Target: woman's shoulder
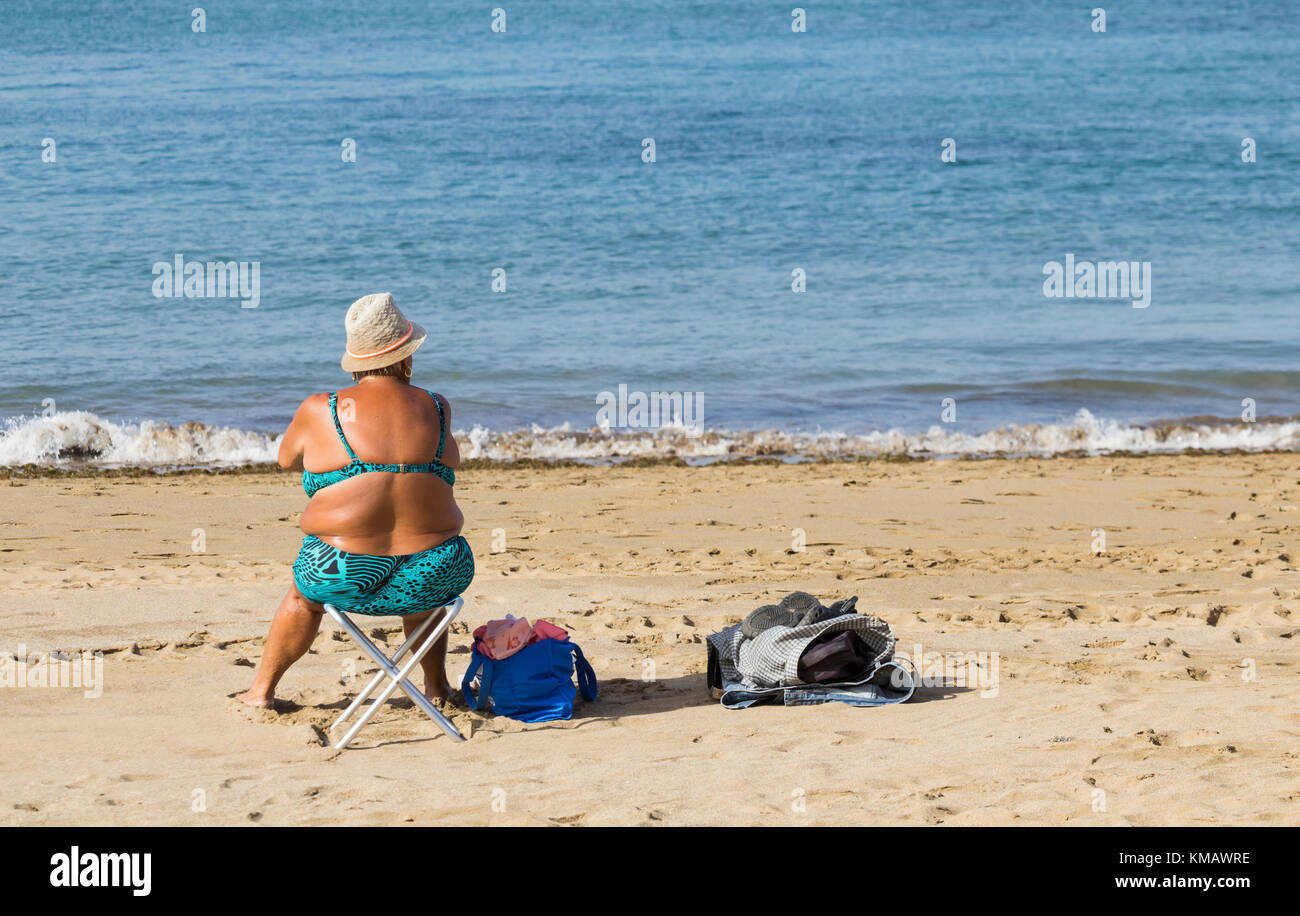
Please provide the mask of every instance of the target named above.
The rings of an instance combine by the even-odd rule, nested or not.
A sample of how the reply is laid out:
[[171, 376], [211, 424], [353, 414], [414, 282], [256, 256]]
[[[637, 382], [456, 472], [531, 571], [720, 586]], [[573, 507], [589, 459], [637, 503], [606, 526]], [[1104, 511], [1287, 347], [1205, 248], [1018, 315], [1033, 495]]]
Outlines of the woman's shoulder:
[[424, 390], [428, 393], [448, 416], [451, 410], [451, 405], [448, 399], [444, 396], [429, 389]]
[[316, 393], [308, 396], [303, 400], [295, 412], [294, 421], [301, 424], [313, 424], [321, 418], [329, 416], [329, 401], [332, 393]]
[[306, 413], [315, 414], [322, 408], [327, 408], [330, 398], [336, 393], [332, 392], [325, 393], [315, 393], [308, 396], [303, 400], [298, 409], [298, 413]]

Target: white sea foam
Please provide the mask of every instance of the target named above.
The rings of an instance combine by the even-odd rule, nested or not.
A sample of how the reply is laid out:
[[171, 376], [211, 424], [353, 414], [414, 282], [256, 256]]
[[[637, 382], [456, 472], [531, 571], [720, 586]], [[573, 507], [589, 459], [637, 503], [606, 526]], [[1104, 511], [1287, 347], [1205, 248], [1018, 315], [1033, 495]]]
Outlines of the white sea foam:
[[[463, 458], [502, 462], [522, 459], [587, 461], [605, 463], [641, 458], [680, 458], [692, 463], [769, 456], [793, 460], [905, 456], [926, 458], [1008, 456], [1049, 457], [1062, 454], [1122, 452], [1168, 454], [1190, 451], [1300, 451], [1300, 421], [1292, 419], [1259, 422], [1179, 421], [1149, 426], [1128, 425], [1101, 419], [1082, 409], [1068, 424], [1014, 425], [978, 434], [961, 433], [935, 425], [922, 434], [892, 430], [853, 435], [840, 432], [791, 433], [774, 430], [739, 431], [709, 430], [696, 436], [683, 429], [630, 430], [573, 429], [568, 426], [494, 431], [479, 426], [456, 432]], [[0, 465], [123, 467], [222, 467], [274, 462], [279, 436], [195, 423], [174, 426], [159, 422], [120, 425], [83, 411], [9, 420], [0, 434]]]
[[1126, 425], [1094, 417], [1081, 409], [1069, 424], [1013, 425], [978, 434], [962, 433], [934, 425], [923, 433], [906, 433], [897, 429], [854, 435], [838, 432], [794, 433], [770, 430], [736, 432], [709, 430], [696, 437], [674, 429], [611, 433], [597, 429], [582, 431], [566, 427], [495, 432], [478, 427], [460, 435], [463, 456], [502, 461], [525, 458], [545, 459], [612, 460], [646, 457], [678, 457], [691, 462], [765, 456], [804, 459], [909, 456], [918, 457], [1052, 456], [1062, 454], [1124, 452], [1166, 454], [1197, 450], [1212, 451], [1300, 451], [1300, 422], [1293, 420], [1248, 423], [1212, 422], [1174, 422], [1151, 426]]
[[275, 461], [280, 436], [194, 423], [173, 426], [163, 422], [146, 421], [136, 424], [110, 422], [84, 410], [43, 416], [8, 419], [0, 436], [0, 465], [36, 464], [41, 466], [154, 467], [237, 466]]

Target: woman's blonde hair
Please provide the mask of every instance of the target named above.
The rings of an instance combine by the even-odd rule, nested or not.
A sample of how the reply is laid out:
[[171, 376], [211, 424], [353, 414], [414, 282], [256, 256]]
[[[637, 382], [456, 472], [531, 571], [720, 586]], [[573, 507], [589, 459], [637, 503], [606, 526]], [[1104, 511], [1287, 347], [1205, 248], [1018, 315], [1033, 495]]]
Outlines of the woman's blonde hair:
[[404, 360], [386, 366], [369, 370], [356, 371], [352, 373], [353, 380], [358, 381], [366, 377], [392, 377], [407, 381], [411, 379], [413, 361], [411, 356], [407, 356]]

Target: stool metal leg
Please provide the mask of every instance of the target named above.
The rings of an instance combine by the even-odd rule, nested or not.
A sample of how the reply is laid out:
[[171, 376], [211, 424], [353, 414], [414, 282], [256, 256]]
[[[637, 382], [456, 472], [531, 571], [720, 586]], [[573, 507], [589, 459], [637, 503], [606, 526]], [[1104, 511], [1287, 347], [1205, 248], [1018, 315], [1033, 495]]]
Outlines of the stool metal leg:
[[416, 690], [407, 677], [424, 656], [447, 630], [463, 605], [463, 599], [458, 597], [447, 609], [438, 624], [419, 645], [405, 665], [400, 670], [394, 663], [406, 648], [420, 636], [433, 619], [433, 614], [403, 645], [392, 660], [387, 657], [365, 637], [352, 621], [336, 608], [328, 604], [324, 605], [326, 612], [344, 628], [354, 640], [382, 669], [363, 695], [354, 701], [336, 723], [343, 721], [384, 676], [390, 678], [387, 686], [335, 746], [343, 749], [395, 691], [399, 687], [457, 742], [466, 740], [455, 727], [422, 692]]
[[[382, 670], [377, 672], [367, 686], [357, 694], [353, 701], [331, 726], [331, 731], [336, 729], [356, 712], [379, 685], [387, 674]], [[431, 614], [402, 644], [392, 658], [393, 663], [397, 663], [405, 654], [428, 630], [438, 618], [437, 612]]]
[[424, 641], [403, 668], [399, 669], [362, 634], [349, 619], [340, 614], [338, 619], [358, 643], [382, 669], [381, 674], [388, 675], [389, 683], [371, 705], [335, 746], [344, 748], [399, 686], [438, 724], [450, 735], [459, 741], [465, 740], [446, 717], [419, 691], [406, 678], [421, 659], [446, 630], [459, 607], [458, 604], [446, 615], [435, 630]]

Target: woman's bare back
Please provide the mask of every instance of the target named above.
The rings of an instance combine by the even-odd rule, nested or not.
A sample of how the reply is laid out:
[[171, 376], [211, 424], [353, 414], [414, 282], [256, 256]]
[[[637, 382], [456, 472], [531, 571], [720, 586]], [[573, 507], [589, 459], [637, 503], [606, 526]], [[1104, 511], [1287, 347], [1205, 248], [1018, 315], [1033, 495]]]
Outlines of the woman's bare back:
[[[404, 555], [426, 550], [460, 534], [464, 517], [456, 504], [451, 486], [433, 473], [366, 472], [319, 489], [311, 499], [299, 522], [302, 530], [345, 552], [375, 555]], [[361, 461], [389, 464], [419, 464], [435, 460], [440, 436], [439, 408], [429, 393], [394, 378], [370, 378], [337, 393], [337, 413], [346, 438]], [[300, 452], [301, 467], [317, 473], [341, 468], [351, 460], [334, 426], [327, 395], [315, 395], [305, 401], [286, 435], [285, 447]], [[448, 425], [441, 461], [452, 469], [460, 465], [459, 449], [450, 430], [450, 405], [442, 401]]]

